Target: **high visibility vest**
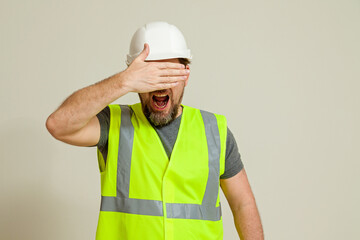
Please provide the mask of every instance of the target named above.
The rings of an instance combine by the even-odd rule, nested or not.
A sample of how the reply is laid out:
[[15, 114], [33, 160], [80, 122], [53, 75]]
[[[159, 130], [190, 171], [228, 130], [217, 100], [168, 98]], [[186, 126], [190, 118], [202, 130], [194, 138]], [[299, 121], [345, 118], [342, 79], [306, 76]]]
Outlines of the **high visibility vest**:
[[183, 111], [177, 138], [169, 160], [158, 134], [145, 117], [140, 103], [128, 106], [124, 105], [109, 105], [110, 111], [110, 125], [107, 156], [103, 156], [98, 149], [98, 157], [101, 176], [101, 206], [96, 236], [96, 240], [223, 240], [223, 233], [221, 207], [219, 195], [220, 189], [220, 175], [224, 173], [227, 126], [225, 117], [182, 105]]

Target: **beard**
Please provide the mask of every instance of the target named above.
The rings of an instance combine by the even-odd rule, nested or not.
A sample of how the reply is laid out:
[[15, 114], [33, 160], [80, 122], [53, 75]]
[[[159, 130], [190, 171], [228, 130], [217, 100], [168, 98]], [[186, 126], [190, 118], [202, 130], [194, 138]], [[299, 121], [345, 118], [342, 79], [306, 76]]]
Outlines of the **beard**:
[[150, 122], [153, 126], [158, 127], [162, 127], [167, 125], [171, 123], [177, 116], [179, 111], [179, 107], [181, 103], [183, 96], [184, 92], [184, 88], [178, 100], [179, 101], [174, 101], [172, 94], [170, 98], [170, 96], [167, 104], [171, 104], [168, 114], [161, 111], [156, 111], [152, 110], [151, 106], [151, 102], [152, 100], [150, 97], [148, 101], [143, 100], [139, 93], [139, 97], [142, 105], [142, 109], [145, 116]]

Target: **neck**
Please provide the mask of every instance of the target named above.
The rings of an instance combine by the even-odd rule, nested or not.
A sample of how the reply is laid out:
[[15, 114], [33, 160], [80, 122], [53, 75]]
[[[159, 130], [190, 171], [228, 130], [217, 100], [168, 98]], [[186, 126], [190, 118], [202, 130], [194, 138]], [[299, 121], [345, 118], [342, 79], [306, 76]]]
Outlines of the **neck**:
[[183, 109], [184, 108], [180, 105], [178, 109], [178, 111], [176, 117], [176, 118], [180, 116], [182, 113]]

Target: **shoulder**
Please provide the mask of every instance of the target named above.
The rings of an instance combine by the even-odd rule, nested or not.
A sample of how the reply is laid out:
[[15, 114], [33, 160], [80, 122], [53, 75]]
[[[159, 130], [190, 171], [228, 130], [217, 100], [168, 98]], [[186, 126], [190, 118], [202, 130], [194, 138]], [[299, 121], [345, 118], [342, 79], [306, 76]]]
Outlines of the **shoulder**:
[[133, 111], [132, 107], [136, 105], [134, 103], [134, 105], [116, 104], [110, 104], [102, 110], [99, 114], [103, 114], [107, 116], [110, 119], [114, 118], [118, 118], [123, 114], [129, 113], [131, 115]]
[[225, 149], [226, 140], [227, 136], [227, 121], [225, 116], [221, 114], [211, 112], [206, 110], [194, 108], [192, 107], [184, 106], [184, 110], [186, 108], [188, 112], [194, 111], [192, 112], [199, 114], [200, 114], [206, 130], [207, 129], [211, 131], [209, 132], [215, 133], [219, 138], [220, 136], [220, 140], [222, 147], [222, 149]]
[[185, 108], [190, 112], [190, 111], [195, 112], [199, 112], [204, 116], [215, 116], [219, 121], [219, 119], [221, 120], [226, 121], [226, 119], [225, 115], [218, 113], [213, 112], [203, 109], [196, 108], [189, 106], [185, 105], [181, 105]]

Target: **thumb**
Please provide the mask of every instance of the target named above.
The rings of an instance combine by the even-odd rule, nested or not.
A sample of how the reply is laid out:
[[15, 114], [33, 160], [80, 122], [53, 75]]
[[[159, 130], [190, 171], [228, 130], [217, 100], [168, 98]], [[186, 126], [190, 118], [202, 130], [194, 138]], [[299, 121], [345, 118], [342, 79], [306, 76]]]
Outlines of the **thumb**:
[[143, 50], [139, 55], [137, 58], [141, 61], [145, 61], [145, 60], [149, 54], [150, 48], [149, 50], [149, 46], [146, 42], [144, 45], [144, 49]]

